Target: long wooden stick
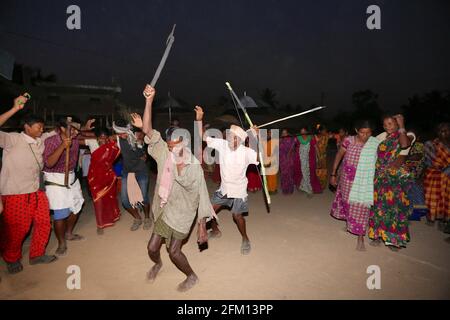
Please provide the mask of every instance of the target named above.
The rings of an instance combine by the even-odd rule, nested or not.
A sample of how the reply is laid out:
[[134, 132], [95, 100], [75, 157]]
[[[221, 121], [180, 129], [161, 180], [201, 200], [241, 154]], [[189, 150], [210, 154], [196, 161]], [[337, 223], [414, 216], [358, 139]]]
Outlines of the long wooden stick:
[[[69, 187], [69, 170], [70, 152], [70, 147], [67, 147], [65, 151], [65, 169], [64, 184], [68, 189]], [[70, 126], [68, 123], [66, 130], [66, 137], [71, 137]]]
[[260, 128], [276, 123], [290, 119], [296, 117], [301, 116], [305, 114], [313, 112], [326, 108], [325, 106], [320, 106], [306, 111], [279, 119], [257, 126]]
[[[261, 174], [263, 178], [263, 186], [267, 201], [268, 207], [268, 209], [270, 209], [269, 205], [271, 204], [271, 199], [268, 191], [267, 184], [267, 179], [263, 162], [264, 162], [262, 155], [261, 148], [261, 144], [257, 136], [258, 146], [258, 150], [259, 158], [262, 163], [261, 164]], [[229, 82], [225, 82], [228, 89], [237, 102], [239, 106], [242, 110], [247, 121], [252, 128], [253, 124], [253, 123], [248, 114], [245, 108], [242, 104], [234, 91], [231, 86]]]

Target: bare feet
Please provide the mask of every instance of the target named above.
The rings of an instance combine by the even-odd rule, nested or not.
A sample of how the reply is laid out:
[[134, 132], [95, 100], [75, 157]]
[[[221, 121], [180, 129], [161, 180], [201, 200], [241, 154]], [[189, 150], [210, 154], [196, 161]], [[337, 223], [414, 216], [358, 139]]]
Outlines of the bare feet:
[[103, 235], [104, 234], [104, 230], [101, 228], [97, 228], [97, 235]]
[[63, 247], [58, 247], [56, 251], [55, 250], [55, 255], [61, 257], [66, 256], [67, 254], [67, 247], [65, 246], [61, 246]]
[[155, 264], [150, 270], [147, 274], [147, 279], [151, 282], [153, 282], [155, 279], [162, 266], [162, 262]]
[[358, 238], [356, 250], [359, 251], [366, 251], [365, 244], [364, 246], [364, 241], [362, 239]]
[[209, 232], [209, 234], [208, 238], [212, 239], [215, 238], [220, 238], [222, 235], [220, 230], [213, 230]]
[[85, 237], [82, 236], [78, 234], [66, 234], [65, 239], [69, 241], [81, 241], [86, 240]]
[[185, 292], [187, 291], [197, 284], [199, 280], [197, 276], [194, 274], [190, 275], [183, 281], [183, 282], [178, 285], [177, 290], [180, 292]]
[[377, 247], [381, 245], [381, 240], [379, 239], [375, 240], [372, 240], [369, 244], [372, 246]]

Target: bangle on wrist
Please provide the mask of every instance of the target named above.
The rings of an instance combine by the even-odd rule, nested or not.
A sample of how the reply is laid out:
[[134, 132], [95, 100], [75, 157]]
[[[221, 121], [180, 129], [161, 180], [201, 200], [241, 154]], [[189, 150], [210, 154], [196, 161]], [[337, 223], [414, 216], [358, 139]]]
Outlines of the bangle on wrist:
[[400, 133], [406, 133], [406, 129], [404, 128], [399, 128], [398, 131]]

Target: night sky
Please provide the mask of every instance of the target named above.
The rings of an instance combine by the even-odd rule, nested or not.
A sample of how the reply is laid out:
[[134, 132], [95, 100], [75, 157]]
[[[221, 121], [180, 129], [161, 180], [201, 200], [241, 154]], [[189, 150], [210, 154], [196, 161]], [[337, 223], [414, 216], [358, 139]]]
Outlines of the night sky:
[[[221, 95], [228, 95], [224, 83], [229, 80], [239, 94], [246, 90], [250, 96], [258, 96], [258, 92], [267, 87], [277, 91], [280, 103], [306, 106], [320, 102], [321, 92], [325, 92], [325, 103], [332, 114], [341, 108], [350, 108], [352, 92], [369, 88], [379, 94], [381, 106], [386, 110], [398, 107], [415, 93], [421, 94], [433, 89], [450, 90], [450, 1], [323, 1], [281, 1], [269, 0], [247, 1], [214, 0], [200, 1], [158, 1], [144, 0], [128, 1], [2, 0], [0, 12], [0, 47], [16, 56], [16, 62], [41, 68], [44, 74], [55, 73], [60, 83], [111, 85], [113, 77], [123, 88], [122, 101], [134, 105], [143, 104], [142, 91], [144, 84], [150, 81], [165, 48], [165, 42], [173, 24], [177, 24], [174, 47], [157, 86], [159, 96], [167, 96], [167, 91], [193, 104], [214, 105]], [[81, 30], [70, 31], [66, 27], [66, 9], [71, 3], [81, 7]], [[381, 30], [368, 30], [366, 26], [366, 7], [374, 3], [381, 7]]]

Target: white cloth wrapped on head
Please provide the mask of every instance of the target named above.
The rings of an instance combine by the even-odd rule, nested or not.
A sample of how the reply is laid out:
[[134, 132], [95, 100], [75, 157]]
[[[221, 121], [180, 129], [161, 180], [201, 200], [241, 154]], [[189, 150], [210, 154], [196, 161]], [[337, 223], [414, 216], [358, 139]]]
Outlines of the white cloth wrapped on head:
[[132, 129], [132, 125], [128, 123], [126, 127], [120, 127], [115, 124], [115, 122], [113, 122], [113, 126], [112, 126], [115, 133], [120, 134], [127, 134], [127, 140], [130, 145], [134, 151], [136, 149], [137, 139], [134, 133], [131, 129]]
[[230, 127], [230, 131], [235, 135], [240, 138], [242, 142], [246, 142], [245, 141], [248, 136], [246, 132], [240, 127], [236, 125], [231, 125]]

